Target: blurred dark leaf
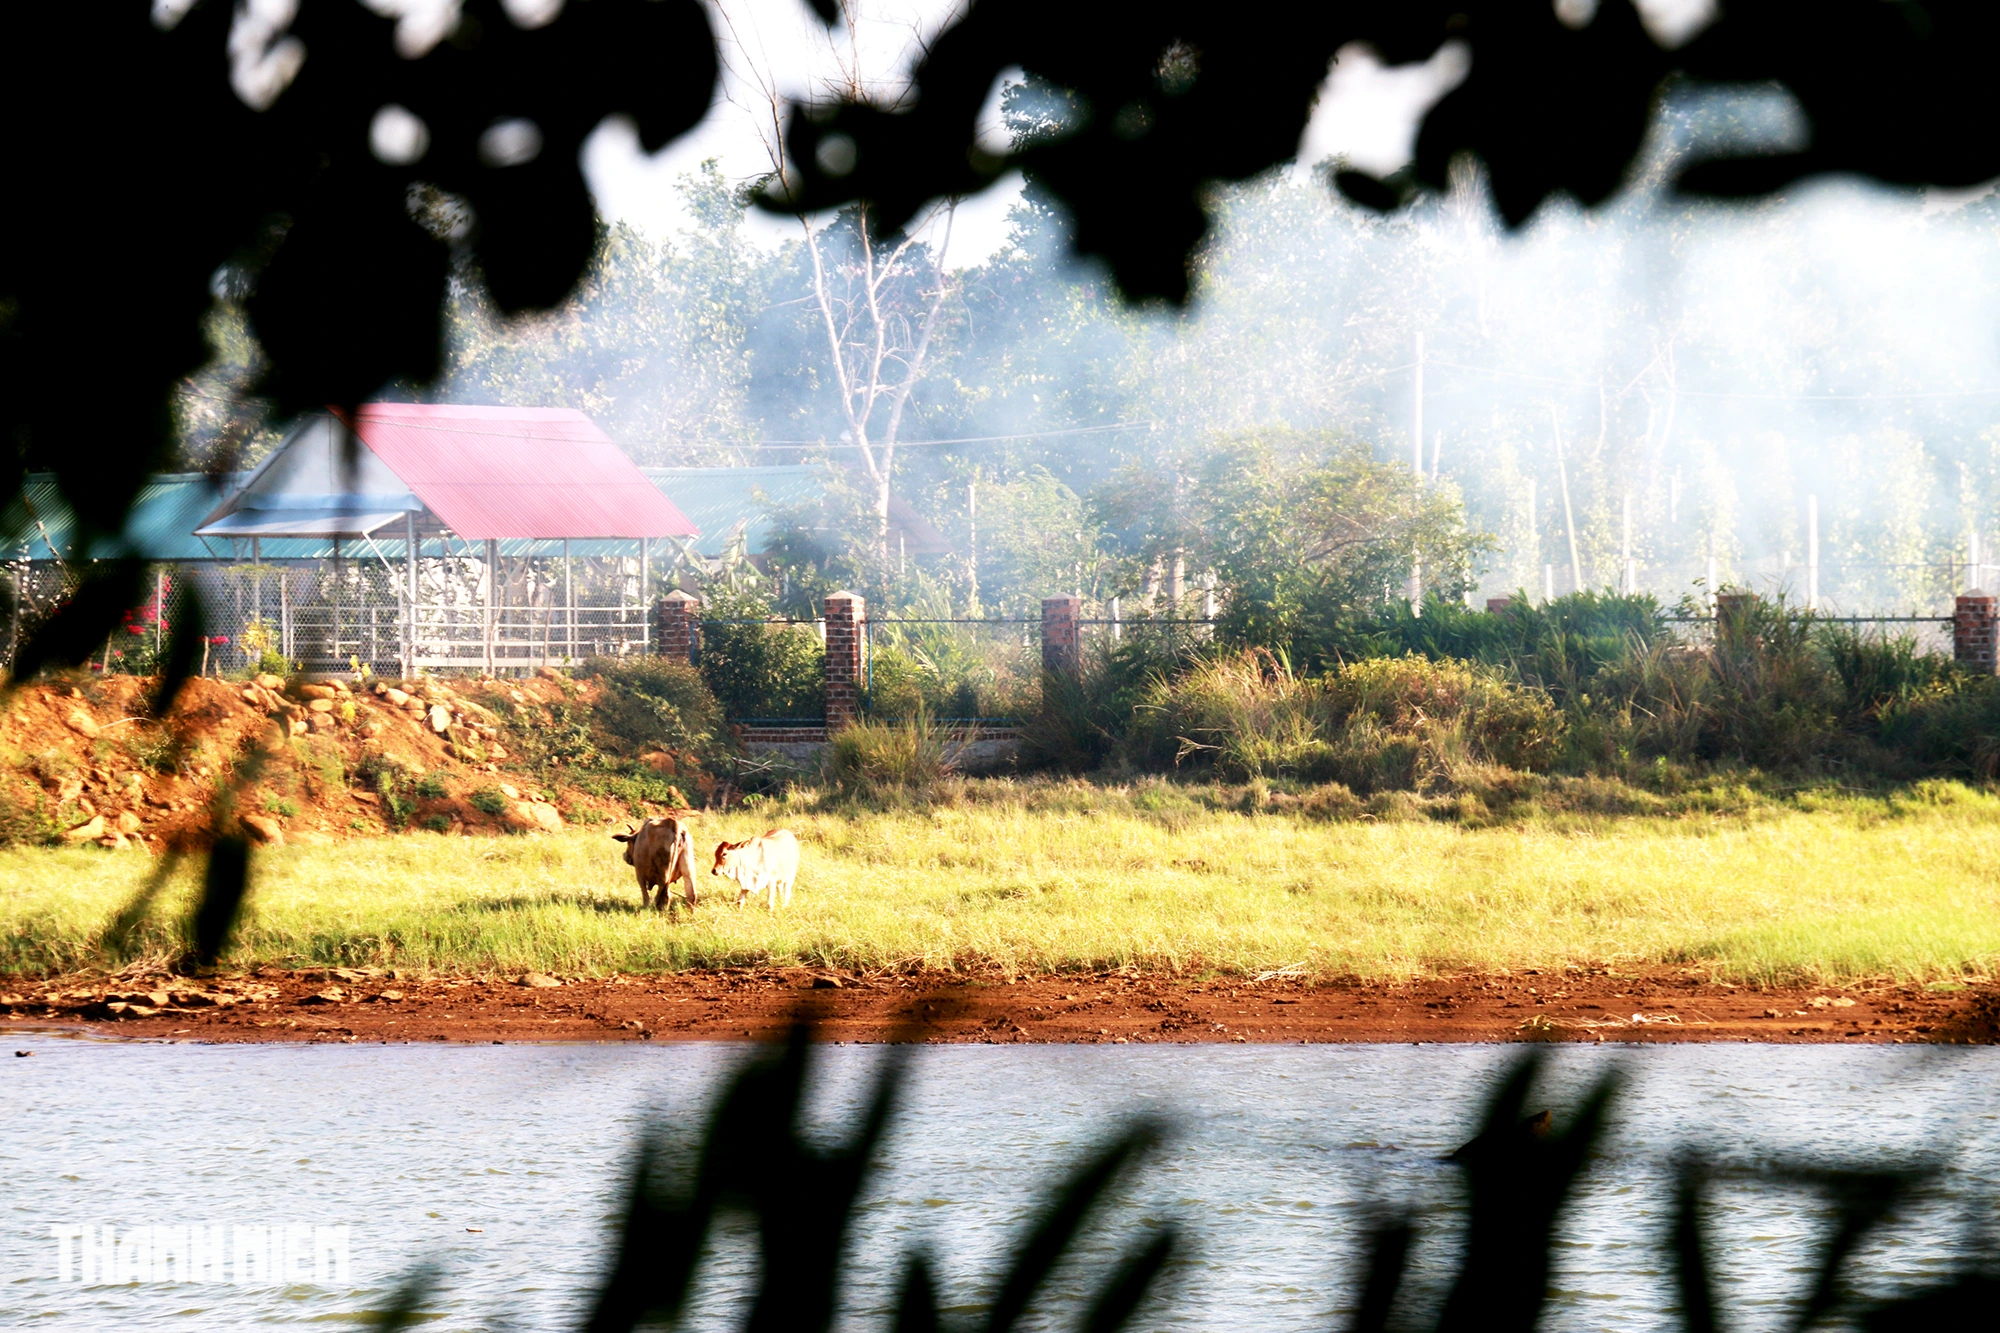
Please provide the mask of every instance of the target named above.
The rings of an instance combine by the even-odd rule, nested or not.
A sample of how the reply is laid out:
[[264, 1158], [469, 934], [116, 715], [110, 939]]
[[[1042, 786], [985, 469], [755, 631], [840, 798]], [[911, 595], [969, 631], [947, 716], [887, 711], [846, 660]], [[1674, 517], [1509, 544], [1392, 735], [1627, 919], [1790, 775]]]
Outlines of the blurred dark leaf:
[[139, 559], [94, 561], [80, 567], [80, 582], [72, 595], [20, 645], [15, 655], [12, 680], [24, 683], [50, 667], [78, 667], [102, 649], [107, 635], [142, 598], [147, 565]]
[[1465, 1170], [1470, 1197], [1464, 1257], [1437, 1326], [1442, 1331], [1478, 1330], [1482, 1333], [1528, 1333], [1536, 1324], [1548, 1291], [1554, 1225], [1603, 1126], [1604, 1113], [1621, 1080], [1616, 1070], [1599, 1078], [1566, 1128], [1557, 1132], [1545, 1114], [1525, 1114], [1525, 1102], [1544, 1061], [1533, 1053], [1519, 1061], [1490, 1101], [1481, 1133], [1450, 1157]]
[[1140, 1153], [1158, 1142], [1158, 1128], [1144, 1123], [1123, 1134], [1084, 1163], [1056, 1193], [1050, 1205], [1016, 1249], [1014, 1261], [988, 1314], [988, 1333], [1005, 1333], [1014, 1327], [1058, 1260], [1064, 1255], [1086, 1217], [1123, 1169]]
[[898, 1302], [894, 1333], [938, 1333], [940, 1325], [936, 1295], [927, 1258], [920, 1253], [912, 1257], [905, 1274]]
[[1402, 1283], [1413, 1231], [1406, 1219], [1399, 1218], [1376, 1228], [1371, 1236], [1364, 1281], [1356, 1316], [1352, 1327], [1353, 1333], [1385, 1333]]
[[1706, 1178], [1704, 1163], [1691, 1157], [1681, 1163], [1676, 1180], [1676, 1202], [1671, 1243], [1674, 1252], [1685, 1333], [1718, 1333], [1720, 1326], [1705, 1238], [1706, 1218], [1703, 1195]]
[[249, 844], [240, 834], [219, 837], [210, 851], [200, 899], [196, 906], [191, 925], [192, 957], [198, 967], [211, 967], [220, 958], [231, 938], [248, 890], [251, 857]]
[[425, 1265], [399, 1282], [386, 1305], [372, 1321], [372, 1327], [382, 1333], [392, 1333], [428, 1322], [433, 1317], [423, 1310], [424, 1303], [436, 1288], [438, 1277], [436, 1269]]
[[149, 717], [161, 720], [169, 716], [184, 684], [193, 677], [200, 661], [203, 639], [207, 632], [206, 609], [196, 585], [189, 583], [181, 589], [179, 610], [170, 623], [166, 638], [166, 647], [159, 666], [159, 678], [147, 700], [146, 710]]
[[1178, 1236], [1168, 1229], [1127, 1257], [1115, 1272], [1088, 1312], [1084, 1325], [1085, 1333], [1116, 1333], [1130, 1320], [1175, 1249]]

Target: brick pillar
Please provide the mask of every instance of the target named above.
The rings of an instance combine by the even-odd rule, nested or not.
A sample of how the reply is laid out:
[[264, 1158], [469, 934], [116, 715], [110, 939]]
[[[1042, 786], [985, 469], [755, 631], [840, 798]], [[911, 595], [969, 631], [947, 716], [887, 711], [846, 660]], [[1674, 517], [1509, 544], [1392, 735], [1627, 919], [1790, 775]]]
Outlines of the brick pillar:
[[843, 591], [830, 594], [824, 599], [825, 631], [824, 679], [826, 700], [825, 709], [826, 728], [830, 735], [855, 724], [859, 719], [860, 693], [863, 681], [863, 628], [865, 621], [865, 599], [858, 594]]
[[1485, 608], [1488, 614], [1498, 614], [1507, 611], [1513, 604], [1514, 598], [1504, 596], [1487, 599]]
[[691, 663], [698, 625], [701, 601], [684, 591], [677, 589], [655, 600], [654, 611], [656, 652], [661, 656], [674, 662]]
[[1954, 658], [1959, 664], [1976, 673], [1988, 675], [2000, 674], [2000, 661], [1996, 661], [1996, 631], [2000, 629], [2000, 598], [1984, 593], [1972, 593], [1956, 597], [1954, 623]]
[[1080, 598], [1072, 595], [1043, 598], [1041, 617], [1041, 642], [1043, 667], [1046, 672], [1074, 676], [1079, 674], [1081, 661], [1079, 631]]

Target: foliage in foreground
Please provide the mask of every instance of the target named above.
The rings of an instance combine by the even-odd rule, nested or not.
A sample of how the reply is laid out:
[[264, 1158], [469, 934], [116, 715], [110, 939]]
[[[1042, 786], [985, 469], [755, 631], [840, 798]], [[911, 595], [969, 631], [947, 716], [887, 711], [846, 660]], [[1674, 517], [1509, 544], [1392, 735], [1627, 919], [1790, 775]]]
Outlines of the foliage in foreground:
[[[715, 1103], [698, 1154], [676, 1160], [668, 1127], [657, 1127], [640, 1146], [585, 1327], [588, 1333], [624, 1333], [644, 1323], [675, 1322], [699, 1283], [704, 1242], [718, 1218], [733, 1213], [753, 1218], [760, 1248], [759, 1283], [744, 1320], [745, 1329], [811, 1333], [833, 1325], [846, 1277], [855, 1264], [848, 1235], [906, 1078], [907, 1046], [888, 1047], [870, 1097], [833, 1148], [821, 1148], [802, 1138], [813, 1031], [801, 1021], [784, 1047], [764, 1051], [737, 1074]], [[1487, 1102], [1478, 1134], [1448, 1158], [1462, 1169], [1466, 1193], [1456, 1262], [1445, 1284], [1430, 1290], [1409, 1279], [1411, 1253], [1428, 1242], [1408, 1211], [1393, 1207], [1365, 1235], [1354, 1236], [1364, 1255], [1361, 1286], [1343, 1301], [1355, 1333], [1386, 1333], [1390, 1328], [1454, 1333], [1529, 1333], [1543, 1316], [1556, 1266], [1557, 1222], [1600, 1143], [1622, 1079], [1616, 1069], [1599, 1078], [1564, 1124], [1528, 1109], [1541, 1061], [1533, 1053], [1517, 1061]], [[1936, 1171], [1931, 1166], [1842, 1168], [1794, 1161], [1760, 1168], [1765, 1180], [1821, 1195], [1828, 1215], [1789, 1326], [1800, 1331], [1836, 1322], [1886, 1333], [1983, 1323], [2000, 1288], [1987, 1269], [1986, 1240], [1975, 1233], [1959, 1262], [1919, 1287], [1885, 1297], [1852, 1296], [1847, 1281], [1859, 1245], [1892, 1221], [1895, 1208]], [[1010, 1243], [990, 1300], [976, 1304], [942, 1294], [922, 1248], [880, 1258], [901, 1269], [891, 1327], [897, 1333], [1004, 1333], [1021, 1325], [1057, 1265], [1075, 1262], [1075, 1243], [1114, 1185], [1135, 1168], [1160, 1131], [1142, 1123], [1095, 1149], [1041, 1200], [1030, 1225]], [[1713, 1274], [1706, 1194], [1718, 1165], [1689, 1152], [1675, 1162], [1672, 1201], [1659, 1236], [1679, 1296], [1675, 1324], [1691, 1333], [1711, 1333], [1727, 1323]], [[1118, 1247], [1118, 1257], [1089, 1281], [1095, 1293], [1078, 1317], [1051, 1326], [1113, 1333], [1159, 1302], [1155, 1282], [1177, 1266], [1178, 1232], [1172, 1221], [1156, 1222]], [[433, 1278], [421, 1274], [404, 1285], [381, 1327], [398, 1330], [424, 1321]]]

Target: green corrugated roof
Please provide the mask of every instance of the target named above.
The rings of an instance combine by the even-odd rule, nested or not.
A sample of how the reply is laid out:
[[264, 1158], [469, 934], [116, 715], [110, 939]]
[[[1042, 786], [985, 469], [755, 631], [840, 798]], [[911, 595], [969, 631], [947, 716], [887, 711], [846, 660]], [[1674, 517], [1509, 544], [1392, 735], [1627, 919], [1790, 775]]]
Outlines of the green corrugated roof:
[[[696, 549], [709, 558], [720, 556], [739, 521], [746, 526], [750, 552], [761, 552], [771, 530], [773, 510], [821, 500], [828, 476], [823, 467], [798, 465], [706, 468], [642, 468], [642, 472], [701, 530]], [[249, 559], [249, 541], [195, 537], [193, 531], [221, 500], [209, 476], [199, 473], [155, 474], [140, 491], [127, 526], [128, 541], [140, 556], [157, 562]], [[26, 478], [25, 501], [7, 512], [5, 556], [13, 559], [49, 560], [51, 539], [63, 560], [109, 558], [119, 553], [111, 543], [100, 542], [89, 552], [77, 552], [72, 512], [63, 501], [52, 474], [36, 473]], [[332, 542], [307, 538], [268, 538], [260, 544], [264, 560], [324, 559], [332, 556]], [[578, 557], [639, 555], [639, 541], [572, 540], [570, 550]], [[500, 552], [512, 558], [561, 555], [561, 541], [501, 541]], [[385, 531], [375, 539], [383, 552], [402, 552], [400, 535]], [[359, 557], [370, 552], [367, 543], [349, 540], [342, 549]], [[444, 553], [441, 542], [424, 541], [426, 552]], [[231, 474], [226, 484], [235, 487], [245, 474]], [[463, 543], [452, 543], [454, 553], [464, 550]]]
[[640, 469], [701, 531], [696, 548], [706, 557], [720, 557], [737, 523], [746, 524], [749, 553], [761, 553], [773, 527], [772, 511], [822, 500], [829, 476], [824, 467], [805, 465], [779, 465], [775, 466], [648, 468]]

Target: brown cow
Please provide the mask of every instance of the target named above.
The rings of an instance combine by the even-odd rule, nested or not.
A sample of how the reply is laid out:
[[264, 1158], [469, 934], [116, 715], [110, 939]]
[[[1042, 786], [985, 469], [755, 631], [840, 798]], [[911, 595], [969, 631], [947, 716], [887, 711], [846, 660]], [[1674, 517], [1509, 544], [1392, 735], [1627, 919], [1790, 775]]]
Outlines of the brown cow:
[[688, 906], [692, 910], [697, 904], [693, 862], [693, 845], [689, 827], [673, 815], [648, 819], [641, 825], [610, 836], [625, 845], [624, 860], [635, 868], [644, 909], [657, 886], [657, 897], [650, 899], [656, 910], [668, 910], [671, 917], [676, 906], [670, 888], [676, 879], [682, 881]]

